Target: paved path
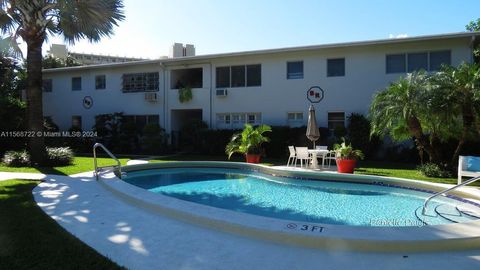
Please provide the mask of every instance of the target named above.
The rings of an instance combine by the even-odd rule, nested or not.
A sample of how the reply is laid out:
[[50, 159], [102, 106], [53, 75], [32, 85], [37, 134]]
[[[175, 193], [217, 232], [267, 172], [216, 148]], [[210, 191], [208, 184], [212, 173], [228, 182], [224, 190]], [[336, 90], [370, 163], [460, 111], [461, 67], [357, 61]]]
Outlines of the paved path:
[[[119, 200], [93, 180], [91, 172], [68, 177], [64, 176], [21, 174], [7, 174], [11, 177], [35, 179], [42, 178], [46, 180], [33, 190], [35, 199], [41, 208], [67, 230], [83, 241], [119, 264], [131, 269], [290, 269], [478, 269], [480, 262], [480, 251], [415, 254], [385, 254], [342, 252], [333, 252], [282, 245], [250, 239], [195, 226], [162, 217], [131, 206]], [[7, 175], [0, 172], [0, 178], [5, 179]]]

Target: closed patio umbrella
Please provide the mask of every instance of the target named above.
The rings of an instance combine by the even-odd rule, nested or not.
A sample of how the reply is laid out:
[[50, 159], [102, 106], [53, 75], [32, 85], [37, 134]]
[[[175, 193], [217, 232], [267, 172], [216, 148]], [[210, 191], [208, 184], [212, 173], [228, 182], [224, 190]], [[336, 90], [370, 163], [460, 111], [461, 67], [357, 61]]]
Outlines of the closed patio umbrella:
[[308, 119], [306, 135], [309, 140], [313, 142], [313, 146], [315, 149], [315, 141], [317, 141], [320, 137], [319, 128], [318, 130], [315, 114], [315, 109], [313, 105], [310, 105], [309, 111], [309, 115]]

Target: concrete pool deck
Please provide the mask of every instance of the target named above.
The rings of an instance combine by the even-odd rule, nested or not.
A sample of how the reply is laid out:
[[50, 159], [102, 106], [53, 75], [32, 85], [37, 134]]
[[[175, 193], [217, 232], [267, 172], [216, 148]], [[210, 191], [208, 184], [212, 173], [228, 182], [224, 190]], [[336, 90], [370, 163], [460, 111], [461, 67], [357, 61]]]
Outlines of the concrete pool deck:
[[[33, 192], [38, 205], [68, 231], [101, 253], [121, 265], [131, 269], [320, 269], [410, 269], [415, 268], [434, 269], [477, 269], [480, 262], [480, 250], [434, 253], [373, 253], [329, 251], [277, 244], [216, 231], [163, 217], [130, 205], [118, 199], [93, 179], [92, 172], [69, 176], [48, 175], [42, 176], [44, 181]], [[8, 174], [12, 178], [20, 178], [15, 174]], [[0, 178], [6, 178], [2, 172]], [[30, 178], [28, 174], [21, 178]], [[38, 175], [32, 174], [37, 180]]]

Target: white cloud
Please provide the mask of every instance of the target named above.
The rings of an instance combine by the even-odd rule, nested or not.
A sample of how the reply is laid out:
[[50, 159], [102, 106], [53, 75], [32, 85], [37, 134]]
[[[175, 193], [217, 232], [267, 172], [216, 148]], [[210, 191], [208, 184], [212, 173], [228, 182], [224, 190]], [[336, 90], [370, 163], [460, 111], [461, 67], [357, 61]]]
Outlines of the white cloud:
[[389, 38], [407, 38], [408, 36], [408, 34], [404, 33], [400, 34], [389, 34]]

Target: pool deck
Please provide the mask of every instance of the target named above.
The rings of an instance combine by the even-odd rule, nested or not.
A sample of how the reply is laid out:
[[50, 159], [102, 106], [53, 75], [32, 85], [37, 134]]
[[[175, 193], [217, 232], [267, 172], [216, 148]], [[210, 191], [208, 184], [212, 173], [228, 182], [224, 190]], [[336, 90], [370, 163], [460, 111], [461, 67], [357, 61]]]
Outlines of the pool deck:
[[434, 253], [374, 253], [330, 251], [278, 244], [217, 231], [167, 218], [133, 206], [124, 202], [105, 189], [95, 180], [91, 172], [69, 176], [5, 173], [0, 173], [0, 179], [14, 178], [37, 179], [41, 178], [45, 181], [33, 190], [35, 200], [42, 209], [68, 231], [99, 252], [121, 265], [131, 269], [306, 269], [465, 269], [477, 269], [480, 264], [480, 250]]

